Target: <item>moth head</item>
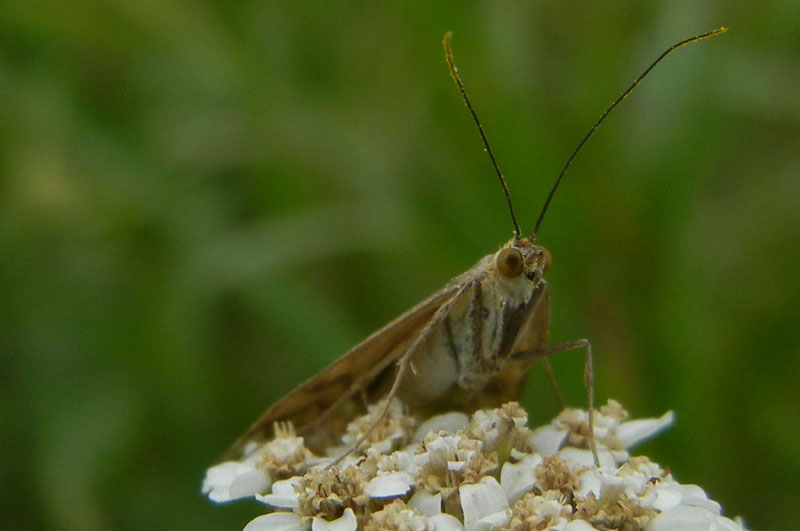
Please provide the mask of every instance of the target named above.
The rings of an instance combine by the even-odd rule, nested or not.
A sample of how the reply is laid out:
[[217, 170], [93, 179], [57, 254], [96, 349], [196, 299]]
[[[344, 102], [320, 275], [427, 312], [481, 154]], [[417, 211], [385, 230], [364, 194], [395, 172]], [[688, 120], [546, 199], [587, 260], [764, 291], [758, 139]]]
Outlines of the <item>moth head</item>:
[[551, 259], [550, 254], [544, 247], [535, 245], [525, 238], [518, 241], [513, 241], [498, 251], [495, 256], [495, 267], [502, 276], [508, 279], [513, 279], [525, 275], [531, 282], [536, 282], [550, 266]]

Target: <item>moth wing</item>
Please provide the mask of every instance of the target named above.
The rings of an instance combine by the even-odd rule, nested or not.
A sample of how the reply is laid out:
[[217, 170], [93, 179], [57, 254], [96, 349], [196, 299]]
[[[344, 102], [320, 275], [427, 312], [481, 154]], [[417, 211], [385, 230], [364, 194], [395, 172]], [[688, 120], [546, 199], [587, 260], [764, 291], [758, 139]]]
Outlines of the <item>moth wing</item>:
[[302, 384], [269, 408], [263, 414], [232, 446], [225, 454], [225, 458], [239, 458], [247, 442], [264, 440], [270, 435], [275, 422], [291, 421], [296, 427], [301, 427], [314, 421], [333, 404], [351, 396], [360, 389], [366, 390], [381, 373], [397, 360], [432, 316], [458, 289], [458, 283], [453, 282], [413, 307], [365, 339], [321, 372]]

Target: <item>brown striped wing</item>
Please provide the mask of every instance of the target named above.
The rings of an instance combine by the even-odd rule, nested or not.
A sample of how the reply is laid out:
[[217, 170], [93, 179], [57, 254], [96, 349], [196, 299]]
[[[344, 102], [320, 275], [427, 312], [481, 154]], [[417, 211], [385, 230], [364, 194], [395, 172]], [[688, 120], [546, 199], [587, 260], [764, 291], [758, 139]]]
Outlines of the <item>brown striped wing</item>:
[[458, 289], [457, 285], [452, 283], [412, 308], [361, 342], [321, 372], [298, 387], [268, 409], [232, 446], [225, 454], [225, 458], [239, 458], [246, 443], [262, 441], [271, 435], [274, 422], [291, 421], [295, 427], [302, 427], [314, 422], [335, 403], [344, 397], [349, 398], [360, 390], [367, 391], [398, 359], [439, 307], [447, 301]]

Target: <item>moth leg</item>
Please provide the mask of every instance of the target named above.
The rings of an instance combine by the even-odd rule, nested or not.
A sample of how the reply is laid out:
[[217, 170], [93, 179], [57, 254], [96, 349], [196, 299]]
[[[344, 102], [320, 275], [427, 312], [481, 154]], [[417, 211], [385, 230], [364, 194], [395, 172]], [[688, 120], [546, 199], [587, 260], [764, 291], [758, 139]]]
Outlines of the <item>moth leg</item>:
[[587, 391], [588, 411], [588, 440], [595, 464], [598, 468], [600, 464], [594, 436], [594, 424], [593, 420], [594, 402], [594, 385], [593, 362], [591, 343], [586, 339], [580, 339], [574, 341], [546, 346], [538, 349], [523, 351], [519, 351], [512, 354], [510, 358], [511, 361], [529, 361], [537, 359], [545, 359], [551, 355], [580, 348], [586, 348], [586, 356], [584, 372], [584, 384]]
[[[542, 284], [536, 291], [528, 303], [528, 315], [518, 333], [520, 339], [512, 352], [534, 350], [538, 349], [547, 344], [550, 320], [550, 297], [546, 284]], [[559, 406], [562, 410], [566, 408], [566, 403], [556, 382], [551, 365], [547, 357], [540, 357], [538, 360], [542, 366], [552, 392]], [[517, 393], [521, 392], [520, 388]]]
[[[457, 365], [458, 383], [462, 388], [473, 390], [470, 402], [474, 402], [477, 396], [474, 391], [476, 387], [474, 383], [476, 377], [482, 382], [481, 374], [492, 367], [486, 367], [488, 361], [482, 359], [484, 314], [481, 283], [474, 279], [469, 286], [469, 305], [466, 319], [467, 323], [462, 345], [463, 353], [456, 346], [450, 326], [450, 319], [444, 320], [447, 332], [451, 354]], [[474, 404], [471, 403], [469, 409], [475, 409]]]
[[386, 398], [386, 402], [379, 416], [366, 431], [352, 446], [349, 450], [332, 462], [327, 468], [338, 465], [345, 457], [356, 450], [364, 443], [375, 428], [385, 420], [392, 400], [396, 397], [405, 373], [412, 364], [412, 359], [414, 355], [431, 337], [438, 327], [444, 322], [454, 306], [470, 289], [473, 284], [465, 284], [438, 308], [397, 362], [398, 369], [394, 380]]
[[362, 404], [365, 408], [368, 406], [369, 402], [366, 390], [362, 387], [361, 386], [358, 390], [358, 392], [359, 396], [362, 402]]
[[553, 393], [561, 409], [566, 409], [566, 403], [559, 389], [556, 381], [554, 375], [552, 367], [547, 358], [546, 357], [539, 360], [544, 370], [547, 379]]

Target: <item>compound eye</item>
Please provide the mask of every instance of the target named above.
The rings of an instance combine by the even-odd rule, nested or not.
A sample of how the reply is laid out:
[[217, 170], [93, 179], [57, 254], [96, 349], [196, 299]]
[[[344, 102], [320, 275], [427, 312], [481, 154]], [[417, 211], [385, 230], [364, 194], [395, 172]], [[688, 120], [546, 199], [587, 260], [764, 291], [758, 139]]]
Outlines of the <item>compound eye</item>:
[[540, 248], [543, 253], [544, 263], [543, 268], [543, 272], [546, 272], [549, 268], [552, 262], [551, 254], [549, 252], [546, 248], [542, 247], [540, 247]]
[[524, 264], [522, 253], [518, 248], [512, 247], [507, 247], [499, 252], [496, 259], [496, 265], [499, 272], [506, 278], [514, 278], [518, 276], [522, 273]]

